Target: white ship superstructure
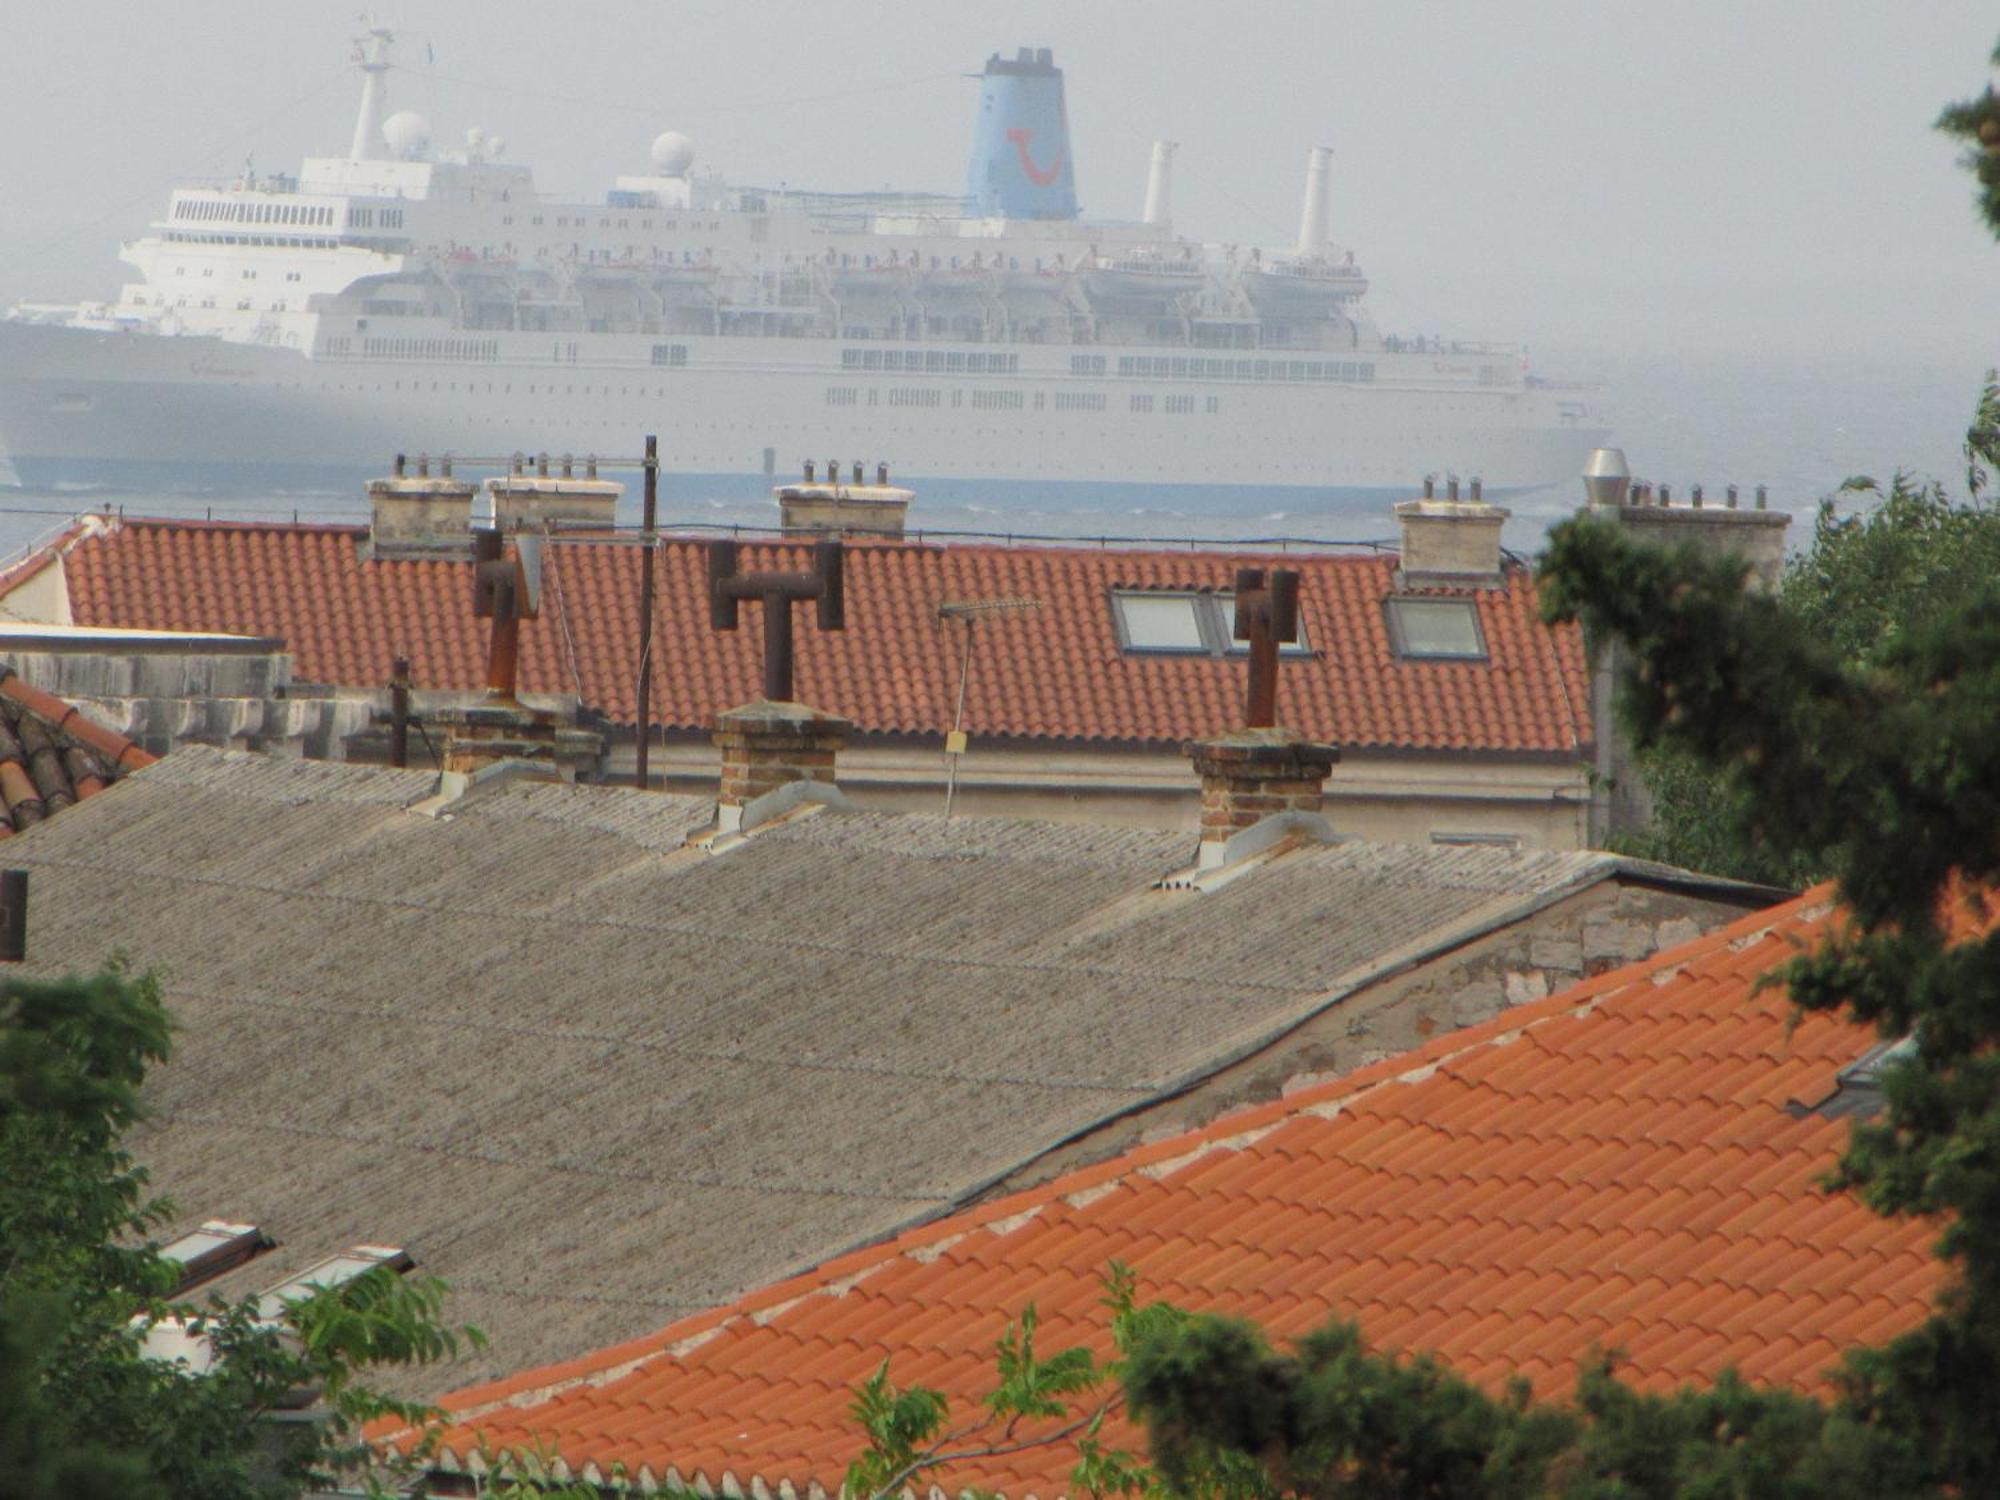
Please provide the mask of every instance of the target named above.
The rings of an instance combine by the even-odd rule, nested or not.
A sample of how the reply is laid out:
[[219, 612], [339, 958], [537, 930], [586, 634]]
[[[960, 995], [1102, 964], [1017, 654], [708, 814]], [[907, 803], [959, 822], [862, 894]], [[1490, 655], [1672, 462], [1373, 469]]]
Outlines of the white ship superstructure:
[[346, 484], [396, 451], [631, 453], [640, 432], [658, 430], [664, 464], [694, 488], [762, 487], [808, 458], [881, 458], [947, 496], [994, 499], [1073, 487], [1169, 488], [1194, 505], [1375, 501], [1439, 467], [1482, 476], [1498, 492], [1566, 477], [1603, 437], [1578, 395], [1536, 381], [1517, 347], [1384, 337], [1364, 310], [1365, 275], [1331, 237], [1332, 153], [1309, 151], [1299, 238], [1284, 248], [1199, 245], [1172, 232], [1172, 143], [1154, 146], [1141, 221], [1105, 224], [1077, 216], [1061, 73], [1046, 48], [988, 60], [966, 194], [819, 194], [732, 185], [695, 171], [693, 144], [673, 131], [654, 139], [645, 166], [588, 203], [544, 198], [498, 137], [468, 130], [462, 148], [438, 151], [421, 116], [384, 112], [391, 35], [375, 28], [357, 47], [364, 98], [347, 154], [306, 159], [298, 173], [175, 190], [165, 215], [122, 251], [139, 276], [109, 305], [17, 308], [0, 327], [0, 448], [25, 483]]

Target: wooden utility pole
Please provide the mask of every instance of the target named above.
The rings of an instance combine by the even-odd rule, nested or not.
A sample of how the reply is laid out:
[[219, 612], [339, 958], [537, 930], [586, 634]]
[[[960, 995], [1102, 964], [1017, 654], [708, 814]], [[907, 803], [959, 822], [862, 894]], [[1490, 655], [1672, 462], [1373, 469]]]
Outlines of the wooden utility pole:
[[650, 698], [652, 674], [650, 658], [654, 630], [658, 459], [656, 434], [645, 436], [640, 614], [639, 625], [639, 676], [636, 693], [635, 785], [642, 790], [649, 786]]

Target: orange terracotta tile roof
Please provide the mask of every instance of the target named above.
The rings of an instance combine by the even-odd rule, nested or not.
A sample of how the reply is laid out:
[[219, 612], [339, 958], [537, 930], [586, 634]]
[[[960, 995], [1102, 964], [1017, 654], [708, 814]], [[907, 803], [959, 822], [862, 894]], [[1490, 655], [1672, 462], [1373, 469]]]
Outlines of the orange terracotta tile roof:
[[156, 758], [123, 735], [97, 724], [69, 703], [29, 684], [9, 668], [0, 667], [0, 839], [25, 830], [80, 800], [94, 796], [125, 773], [153, 763]]
[[[1887, 1220], [1815, 1185], [1847, 1139], [1847, 1121], [1821, 1110], [1874, 1036], [1836, 1017], [1793, 1017], [1782, 991], [1754, 989], [1756, 978], [1823, 934], [1831, 913], [1825, 888], [1648, 961], [1609, 974], [1377, 1066], [867, 1248], [648, 1338], [449, 1397], [444, 1466], [462, 1465], [480, 1447], [546, 1446], [570, 1466], [737, 1493], [834, 1491], [857, 1447], [850, 1391], [888, 1357], [893, 1381], [941, 1387], [963, 1414], [991, 1387], [994, 1339], [1029, 1301], [1038, 1305], [1044, 1351], [1083, 1341], [1105, 1354], [1099, 1279], [1114, 1257], [1135, 1268], [1142, 1296], [1251, 1316], [1282, 1340], [1336, 1317], [1356, 1319], [1375, 1347], [1433, 1350], [1490, 1391], [1521, 1374], [1543, 1395], [1566, 1396], [1591, 1350], [1622, 1350], [1624, 1375], [1645, 1390], [1706, 1383], [1731, 1364], [1753, 1382], [1823, 1394], [1842, 1350], [1887, 1339], [1924, 1319], [1940, 1278], [1932, 1223]], [[1048, 1496], [1064, 1490], [1067, 1462], [1048, 1451], [954, 1472], [943, 1482]]]
[[[964, 627], [936, 617], [943, 601], [1027, 596], [1045, 601], [1041, 612], [980, 620], [965, 705], [972, 735], [1175, 744], [1240, 723], [1241, 660], [1120, 652], [1107, 594], [1115, 587], [1228, 589], [1236, 566], [1259, 559], [1240, 553], [858, 542], [849, 547], [847, 631], [819, 633], [808, 608], [795, 612], [800, 699], [852, 719], [865, 734], [938, 734], [951, 726]], [[75, 624], [282, 635], [302, 680], [365, 688], [386, 683], [395, 656], [408, 655], [419, 687], [469, 689], [483, 684], [485, 628], [469, 611], [468, 564], [433, 560], [362, 560], [365, 527], [122, 520], [73, 541], [65, 558]], [[1267, 559], [1302, 571], [1301, 607], [1312, 656], [1281, 668], [1280, 715], [1293, 729], [1352, 747], [1577, 755], [1591, 740], [1587, 673], [1577, 630], [1541, 624], [1530, 575], [1516, 569], [1505, 588], [1474, 593], [1490, 661], [1399, 660], [1383, 619], [1397, 564], [1388, 555], [1293, 555]], [[621, 725], [635, 721], [639, 552], [628, 545], [552, 547], [540, 619], [523, 626], [520, 670], [527, 691], [573, 695]], [[708, 628], [703, 544], [682, 538], [661, 549], [653, 699], [655, 722], [671, 729], [707, 729], [717, 711], [755, 697], [761, 680], [761, 610], [748, 610], [734, 635]], [[805, 567], [804, 547], [778, 544], [745, 548], [745, 567]]]

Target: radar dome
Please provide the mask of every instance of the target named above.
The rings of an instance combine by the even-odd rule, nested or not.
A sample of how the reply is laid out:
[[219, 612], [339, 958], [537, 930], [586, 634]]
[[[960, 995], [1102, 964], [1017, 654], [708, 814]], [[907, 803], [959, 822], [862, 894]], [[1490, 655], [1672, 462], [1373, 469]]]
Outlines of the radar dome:
[[413, 111], [399, 111], [385, 120], [382, 127], [383, 137], [393, 155], [402, 160], [414, 160], [420, 158], [429, 147], [431, 136], [431, 125], [425, 117]]
[[655, 138], [650, 149], [651, 161], [660, 175], [670, 177], [686, 176], [694, 160], [693, 142], [685, 135], [676, 131], [667, 131]]

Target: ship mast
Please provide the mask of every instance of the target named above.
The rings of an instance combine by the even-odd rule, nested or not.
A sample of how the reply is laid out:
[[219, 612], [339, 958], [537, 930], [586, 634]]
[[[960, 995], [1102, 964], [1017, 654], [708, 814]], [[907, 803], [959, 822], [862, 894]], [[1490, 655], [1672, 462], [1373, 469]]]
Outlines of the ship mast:
[[349, 154], [350, 160], [363, 161], [373, 157], [373, 145], [380, 135], [384, 93], [383, 75], [389, 68], [388, 54], [393, 35], [389, 28], [371, 25], [365, 36], [357, 40], [354, 58], [364, 77], [361, 102]]

